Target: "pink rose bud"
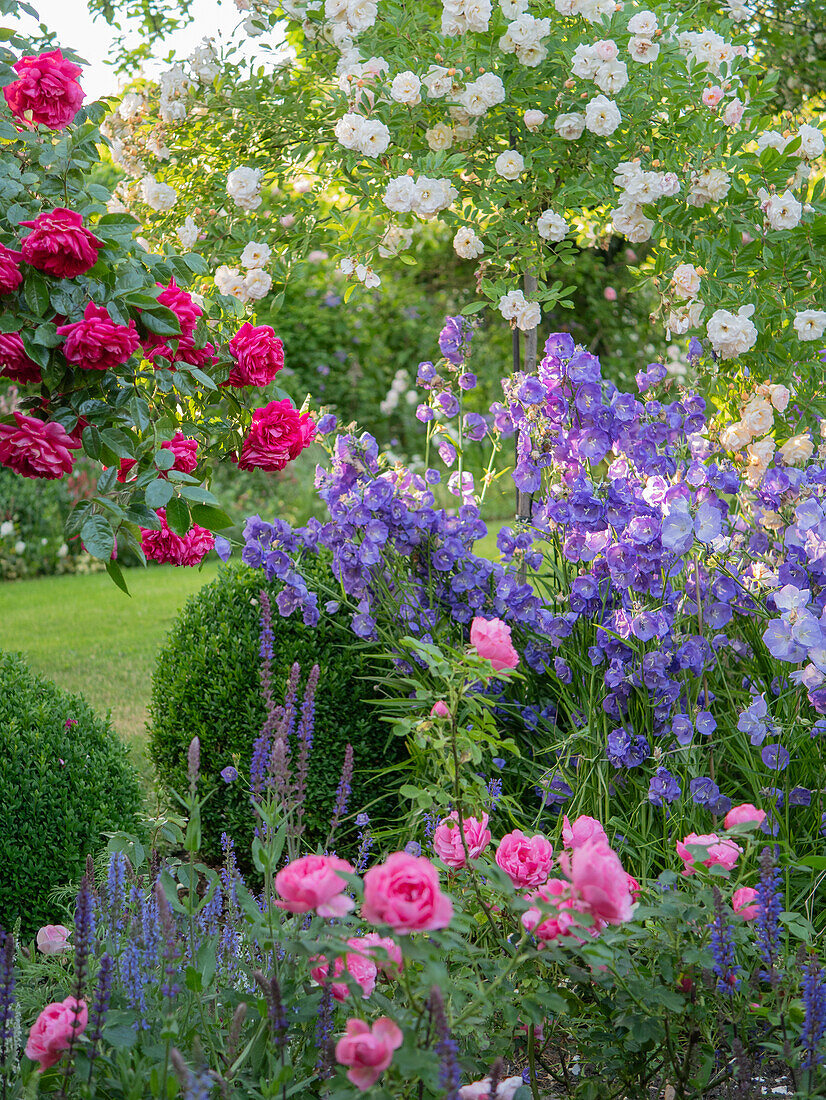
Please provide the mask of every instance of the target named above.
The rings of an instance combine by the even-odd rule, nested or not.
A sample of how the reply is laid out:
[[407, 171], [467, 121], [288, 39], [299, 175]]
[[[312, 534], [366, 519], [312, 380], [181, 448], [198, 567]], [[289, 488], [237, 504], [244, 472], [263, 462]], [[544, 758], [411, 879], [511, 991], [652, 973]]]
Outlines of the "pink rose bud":
[[346, 860], [330, 855], [308, 855], [295, 860], [277, 873], [275, 877], [275, 888], [281, 900], [276, 902], [277, 906], [293, 913], [304, 913], [312, 911], [323, 917], [340, 917], [355, 907], [355, 902], [344, 893], [347, 883], [336, 871], [353, 872], [353, 867]]
[[56, 955], [64, 952], [69, 949], [68, 939], [71, 931], [62, 925], [47, 925], [40, 928], [36, 937], [37, 949], [42, 953], [48, 955]]
[[612, 302], [616, 301], [618, 296], [615, 288], [609, 286], [604, 289], [604, 297], [606, 301]]
[[758, 914], [758, 909], [757, 905], [753, 904], [757, 896], [757, 892], [754, 888], [743, 887], [734, 892], [732, 898], [732, 908], [741, 918], [748, 921], [754, 919]]
[[296, 219], [295, 215], [291, 214], [287, 214], [279, 218], [279, 222], [283, 228], [288, 229], [292, 227], [295, 223]]
[[380, 1017], [371, 1027], [361, 1019], [352, 1018], [347, 1021], [345, 1035], [336, 1043], [335, 1054], [338, 1063], [349, 1067], [346, 1077], [362, 1092], [371, 1088], [391, 1063], [394, 1050], [402, 1045], [403, 1035], [398, 1026], [387, 1017]]
[[[695, 860], [708, 868], [718, 865], [730, 871], [735, 865], [742, 850], [733, 840], [719, 837], [715, 834], [701, 834], [689, 833], [682, 842], [676, 842], [677, 851], [684, 863], [683, 876], [689, 876], [695, 874]], [[696, 856], [689, 851], [689, 845], [705, 848], [706, 852], [705, 857], [701, 852]]]
[[447, 927], [452, 919], [453, 907], [449, 897], [441, 892], [438, 871], [428, 859], [409, 855], [405, 852], [395, 852], [390, 855], [383, 864], [375, 865], [364, 874], [364, 899], [361, 918], [371, 923], [389, 925], [396, 933], [433, 930]]
[[752, 804], [741, 804], [732, 808], [726, 815], [724, 819], [724, 828], [729, 829], [735, 826], [750, 822], [754, 822], [760, 825], [766, 819], [766, 813], [758, 809]]
[[542, 885], [549, 877], [553, 854], [552, 845], [541, 833], [531, 838], [526, 837], [521, 830], [515, 830], [502, 838], [496, 850], [495, 859], [496, 863], [511, 879], [515, 887]]
[[600, 822], [587, 815], [581, 815], [571, 824], [567, 816], [563, 815], [562, 839], [565, 848], [575, 848], [590, 840], [599, 840], [608, 845], [608, 838]]
[[[456, 869], [464, 867], [466, 863], [465, 852], [458, 824], [458, 811], [453, 811], [448, 817], [442, 820], [434, 831], [433, 842], [433, 850], [446, 866]], [[476, 859], [486, 849], [491, 840], [491, 831], [487, 828], [489, 817], [483, 812], [481, 820], [471, 817], [463, 819], [462, 826], [470, 859]]]
[[470, 642], [480, 657], [489, 659], [495, 671], [516, 668], [519, 663], [519, 657], [511, 641], [511, 628], [500, 619], [487, 620], [477, 616], [471, 621]]
[[430, 713], [430, 717], [435, 717], [450, 718], [450, 712], [446, 704], [442, 700], [438, 700], [433, 706]]
[[63, 1002], [49, 1004], [41, 1012], [31, 1030], [25, 1050], [26, 1056], [31, 1060], [39, 1063], [41, 1072], [55, 1064], [63, 1053], [69, 1046], [74, 1034], [74, 1040], [84, 1032], [88, 1022], [88, 1010], [84, 1001], [78, 1001], [69, 995]]

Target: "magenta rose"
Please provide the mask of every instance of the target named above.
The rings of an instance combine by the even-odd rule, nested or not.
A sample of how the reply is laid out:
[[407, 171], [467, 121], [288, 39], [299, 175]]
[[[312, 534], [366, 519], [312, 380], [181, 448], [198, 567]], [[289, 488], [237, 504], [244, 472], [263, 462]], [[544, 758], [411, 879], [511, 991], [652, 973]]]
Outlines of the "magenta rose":
[[70, 930], [61, 925], [47, 925], [40, 928], [36, 937], [36, 944], [39, 951], [47, 955], [55, 955], [63, 953], [69, 949], [69, 942]]
[[165, 368], [175, 370], [174, 364], [180, 362], [201, 369], [206, 366], [211, 366], [217, 361], [213, 344], [208, 342], [201, 347], [197, 347], [192, 335], [184, 335], [176, 339], [174, 349], [167, 343], [155, 343], [151, 340], [145, 340], [143, 345], [145, 357], [152, 362], [154, 369]]
[[500, 619], [487, 620], [478, 616], [471, 621], [470, 642], [475, 648], [480, 657], [489, 659], [495, 671], [516, 668], [519, 663], [519, 657], [511, 641], [511, 628]]
[[[454, 811], [439, 823], [433, 834], [433, 850], [446, 866], [456, 869], [464, 867], [466, 863], [465, 853], [458, 825], [458, 812]], [[491, 831], [487, 828], [489, 817], [483, 812], [481, 820], [471, 817], [463, 819], [462, 826], [470, 859], [476, 859], [486, 849], [491, 840]]]
[[246, 322], [229, 343], [229, 350], [236, 362], [228, 377], [227, 384], [238, 387], [249, 386], [265, 386], [274, 380], [275, 376], [284, 366], [283, 344], [270, 326], [254, 326]]
[[20, 334], [12, 332], [10, 333], [0, 333], [0, 377], [7, 377], [21, 383], [39, 383], [41, 379], [41, 367], [27, 355]]
[[0, 293], [10, 293], [17, 289], [22, 281], [23, 276], [19, 266], [22, 256], [21, 252], [10, 249], [4, 245], [0, 244]]
[[173, 278], [167, 286], [157, 285], [163, 287], [157, 301], [171, 310], [176, 316], [181, 327], [181, 333], [185, 336], [191, 336], [203, 311], [188, 291], [178, 287]]
[[26, 477], [52, 480], [58, 479], [71, 472], [75, 460], [70, 451], [79, 449], [80, 443], [71, 438], [62, 426], [55, 422], [46, 422], [14, 411], [15, 425], [0, 423], [0, 464], [12, 469]]
[[69, 995], [63, 1002], [50, 1004], [45, 1007], [38, 1017], [30, 1032], [25, 1050], [26, 1056], [32, 1061], [39, 1062], [41, 1072], [55, 1064], [73, 1040], [83, 1033], [88, 1023], [88, 1010], [84, 1001], [78, 1001]]
[[403, 1044], [403, 1034], [397, 1025], [387, 1017], [381, 1017], [370, 1027], [364, 1020], [352, 1018], [347, 1021], [345, 1035], [336, 1044], [335, 1052], [337, 1063], [349, 1067], [346, 1077], [361, 1091], [368, 1091], [391, 1063], [394, 1050]]
[[278, 907], [294, 913], [303, 913], [314, 911], [323, 917], [335, 917], [344, 915], [354, 907], [355, 902], [344, 893], [347, 883], [337, 872], [342, 871], [352, 874], [353, 868], [349, 862], [334, 855], [310, 855], [294, 860], [275, 875], [275, 889], [282, 900], [275, 902]]
[[[186, 438], [182, 432], [177, 432], [173, 439], [161, 444], [161, 449], [170, 450], [174, 456], [174, 461], [171, 469], [180, 471], [189, 474], [193, 473], [198, 464], [198, 444], [196, 440]], [[121, 460], [117, 477], [118, 482], [125, 483], [132, 480], [128, 475], [137, 464], [136, 460], [125, 458]], [[168, 478], [168, 470], [158, 470], [158, 477]]]
[[63, 58], [60, 48], [34, 56], [23, 57], [13, 66], [20, 79], [6, 86], [3, 91], [10, 110], [14, 117], [28, 126], [34, 124], [43, 125], [54, 130], [64, 129], [71, 123], [81, 106], [84, 97], [84, 93], [77, 79], [81, 74], [82, 68]]
[[425, 857], [414, 857], [402, 851], [393, 853], [381, 864], [372, 866], [364, 875], [364, 900], [361, 911], [363, 919], [373, 924], [388, 925], [397, 933], [432, 930], [447, 927], [452, 919], [453, 907], [449, 897], [441, 892], [438, 871]]
[[574, 896], [599, 924], [618, 924], [630, 920], [632, 915], [632, 898], [629, 889], [628, 877], [617, 855], [606, 843], [592, 838], [570, 852], [564, 852], [559, 861], [571, 883]]
[[97, 262], [98, 252], [103, 243], [84, 227], [81, 215], [65, 208], [56, 208], [40, 215], [32, 221], [19, 223], [33, 231], [22, 240], [21, 249], [23, 260], [32, 267], [60, 278], [73, 278], [86, 272]]
[[85, 308], [83, 320], [57, 328], [57, 334], [66, 338], [62, 351], [68, 361], [86, 370], [105, 370], [112, 369], [128, 361], [139, 345], [139, 338], [134, 321], [130, 319], [128, 327], [114, 322], [105, 308], [89, 302]]
[[602, 826], [599, 821], [587, 815], [580, 815], [572, 824], [566, 815], [563, 815], [563, 822], [562, 835], [564, 848], [575, 848], [590, 840], [599, 840], [607, 845], [608, 839]]
[[[376, 964], [367, 953], [356, 952], [348, 953], [345, 958], [337, 957], [333, 967], [333, 979], [340, 977], [344, 970], [361, 987], [363, 999], [369, 998], [375, 987], [378, 970]], [[311, 970], [311, 977], [320, 985], [325, 985], [329, 972], [329, 962], [325, 956], [318, 956], [310, 961], [317, 963]], [[337, 982], [333, 980], [330, 988], [335, 1000], [344, 1001], [349, 996], [350, 990], [346, 982]], [[360, 945], [361, 940], [355, 937], [347, 940], [347, 945], [356, 948]]]
[[765, 820], [766, 816], [765, 811], [760, 810], [751, 804], [741, 804], [732, 808], [726, 815], [724, 819], [724, 828], [729, 829], [734, 826], [750, 822], [754, 822], [760, 825]]
[[288, 462], [294, 460], [315, 436], [316, 428], [308, 413], [300, 414], [288, 398], [280, 401], [273, 401], [253, 413], [252, 425], [244, 440], [238, 464], [239, 468], [249, 470], [260, 468], [272, 472], [284, 469]]
[[[701, 834], [689, 833], [682, 842], [676, 841], [676, 850], [684, 863], [683, 876], [692, 876], [695, 872], [694, 861], [700, 862], [707, 868], [717, 865], [721, 866], [727, 870], [732, 870], [743, 850], [730, 838], [721, 838], [716, 834]], [[695, 856], [690, 852], [688, 845], [701, 847], [705, 849], [705, 855], [699, 853]]]
[[529, 839], [519, 830], [515, 830], [503, 837], [498, 846], [495, 856], [496, 863], [511, 879], [516, 887], [541, 885], [548, 879], [552, 865], [553, 849], [551, 844], [541, 833]]
[[162, 526], [159, 530], [141, 528], [143, 552], [149, 560], [188, 567], [198, 565], [214, 545], [214, 537], [211, 532], [197, 525], [193, 525], [185, 536], [181, 537], [173, 532], [167, 524], [165, 509], [158, 509], [157, 514]]
[[403, 957], [401, 949], [397, 943], [390, 937], [384, 937], [377, 933], [372, 932], [348, 941], [354, 949], [373, 958], [379, 971], [383, 972], [388, 978], [397, 978], [403, 968]]

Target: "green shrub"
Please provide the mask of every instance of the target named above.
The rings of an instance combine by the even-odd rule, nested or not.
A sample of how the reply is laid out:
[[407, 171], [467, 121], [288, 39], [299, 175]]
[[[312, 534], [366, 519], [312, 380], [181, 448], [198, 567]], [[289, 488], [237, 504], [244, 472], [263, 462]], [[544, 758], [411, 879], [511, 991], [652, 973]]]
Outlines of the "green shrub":
[[[201, 743], [201, 793], [212, 792], [202, 811], [203, 854], [206, 859], [220, 859], [220, 834], [227, 831], [242, 851], [248, 844], [252, 829], [247, 796], [240, 781], [226, 786], [219, 774], [237, 755], [242, 776], [247, 777], [252, 747], [265, 716], [259, 680], [259, 593], [263, 585], [274, 598], [279, 586], [268, 586], [261, 571], [243, 567], [229, 567], [188, 601], [157, 658], [150, 711], [150, 752], [162, 784], [180, 792], [186, 785], [186, 754], [191, 738], [197, 735]], [[369, 700], [373, 694], [369, 665], [347, 630], [331, 616], [323, 615], [318, 627], [306, 628], [298, 617], [281, 618], [273, 607], [274, 653], [272, 665], [276, 701], [280, 701], [292, 662], [300, 662], [303, 682], [315, 662], [321, 670], [316, 702], [316, 721], [306, 804], [307, 838], [311, 844], [324, 843], [347, 742], [353, 744], [355, 763], [349, 827], [350, 852], [354, 834], [352, 816], [366, 808], [375, 826], [397, 814], [396, 777], [376, 775], [382, 768], [398, 762], [406, 749], [387, 733]], [[348, 846], [338, 839], [335, 847], [341, 854]], [[309, 564], [309, 571], [327, 568], [322, 564]]]
[[3, 740], [0, 755], [0, 802], [3, 808], [3, 826], [0, 832], [0, 925], [9, 929], [19, 916], [25, 935], [62, 915], [50, 901], [51, 890], [81, 876], [86, 855], [98, 851], [104, 842], [103, 833], [125, 828], [134, 833], [141, 797], [138, 782], [126, 750], [107, 720], [98, 718], [82, 697], [64, 692], [50, 682], [34, 675], [19, 656], [0, 652], [0, 725]]

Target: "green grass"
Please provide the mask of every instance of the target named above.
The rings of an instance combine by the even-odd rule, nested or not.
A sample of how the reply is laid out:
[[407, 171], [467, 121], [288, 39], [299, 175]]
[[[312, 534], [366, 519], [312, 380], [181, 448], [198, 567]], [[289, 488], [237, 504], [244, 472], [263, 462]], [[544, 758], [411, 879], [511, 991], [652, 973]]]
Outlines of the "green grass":
[[131, 598], [115, 586], [106, 573], [58, 576], [0, 584], [0, 647], [7, 652], [22, 652], [33, 670], [44, 675], [66, 690], [82, 693], [98, 713], [110, 712], [115, 729], [141, 755], [145, 739], [146, 710], [151, 694], [151, 678], [157, 650], [187, 597], [213, 578], [218, 570], [217, 562], [196, 570], [165, 566], [124, 570]]

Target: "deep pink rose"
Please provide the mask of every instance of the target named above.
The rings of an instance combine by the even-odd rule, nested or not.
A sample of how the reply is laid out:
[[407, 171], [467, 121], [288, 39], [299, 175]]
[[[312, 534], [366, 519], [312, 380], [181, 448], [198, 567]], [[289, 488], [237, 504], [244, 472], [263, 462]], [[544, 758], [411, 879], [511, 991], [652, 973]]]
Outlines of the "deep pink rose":
[[582, 942], [582, 936], [577, 934], [577, 929], [584, 930], [577, 914], [585, 911], [583, 905], [574, 898], [570, 883], [563, 879], [551, 878], [530, 895], [530, 900], [544, 903], [543, 910], [534, 905], [523, 913], [521, 919], [523, 926], [540, 940], [546, 942], [570, 935]]
[[541, 833], [529, 839], [519, 830], [515, 830], [501, 838], [494, 859], [498, 865], [511, 879], [516, 887], [542, 885], [548, 878], [552, 864], [553, 850], [551, 843]]
[[6, 86], [3, 91], [10, 110], [14, 117], [28, 126], [35, 124], [43, 125], [55, 130], [64, 129], [71, 123], [80, 108], [85, 95], [77, 80], [83, 69], [63, 58], [60, 48], [35, 56], [22, 57], [13, 66], [20, 79]]
[[[695, 859], [707, 867], [719, 865], [730, 871], [734, 867], [742, 850], [731, 838], [721, 838], [715, 834], [701, 834], [689, 833], [682, 842], [677, 841], [676, 846], [677, 851], [684, 864], [683, 876], [689, 876], [695, 873]], [[688, 845], [704, 846], [707, 851], [705, 859], [700, 853], [696, 858], [688, 849]]]
[[[340, 957], [336, 958], [333, 969], [333, 979], [339, 977], [345, 969], [362, 990], [363, 999], [369, 998], [375, 987], [378, 970], [376, 964], [366, 952], [357, 950], [347, 954], [345, 958]], [[325, 956], [319, 956], [311, 960], [317, 964], [311, 970], [311, 977], [320, 985], [325, 984], [329, 970], [329, 962]], [[330, 987], [335, 1000], [344, 1001], [351, 994], [347, 983], [333, 981]], [[362, 941], [355, 937], [347, 940], [347, 945], [358, 949]]]
[[438, 870], [425, 857], [414, 857], [402, 851], [392, 853], [383, 864], [373, 866], [364, 874], [364, 900], [362, 908], [362, 918], [370, 923], [388, 925], [397, 933], [431, 930], [447, 927], [452, 919], [453, 911], [452, 901], [440, 890]]
[[0, 423], [0, 465], [6, 466], [27, 477], [52, 480], [61, 478], [73, 469], [74, 458], [70, 452], [79, 448], [81, 444], [70, 437], [61, 425], [55, 422], [46, 422], [14, 411], [15, 425]]
[[87, 1025], [88, 1019], [87, 1007], [84, 1001], [76, 1001], [74, 997], [69, 996], [63, 1002], [49, 1004], [41, 1012], [31, 1030], [25, 1050], [26, 1056], [32, 1061], [40, 1062], [40, 1071], [47, 1069], [58, 1061], [63, 1051], [69, 1047], [73, 1032], [75, 1038], [82, 1034]]
[[432, 717], [450, 718], [450, 711], [446, 704], [442, 700], [438, 700], [433, 706], [430, 713], [431, 718]]
[[[196, 440], [186, 438], [180, 430], [172, 439], [161, 444], [161, 449], [171, 450], [175, 459], [171, 468], [189, 474], [193, 473], [198, 464], [197, 450], [199, 445]], [[117, 478], [118, 482], [125, 483], [132, 480], [128, 475], [137, 464], [136, 460], [125, 458], [120, 462]], [[158, 470], [157, 473], [159, 478], [168, 478], [168, 470]]]
[[83, 320], [57, 328], [57, 334], [66, 338], [62, 351], [68, 361], [88, 370], [109, 370], [126, 363], [140, 344], [135, 322], [131, 318], [127, 327], [113, 321], [105, 308], [89, 302], [85, 308]]
[[300, 414], [288, 398], [280, 401], [274, 401], [254, 411], [250, 429], [243, 442], [241, 455], [238, 461], [239, 468], [249, 470], [260, 468], [270, 472], [282, 470], [306, 448], [315, 436], [316, 428], [308, 413]]
[[295, 860], [277, 873], [275, 879], [275, 889], [282, 900], [276, 902], [277, 906], [293, 913], [302, 913], [314, 911], [323, 917], [335, 917], [344, 915], [354, 907], [355, 902], [344, 893], [348, 884], [336, 871], [354, 872], [352, 865], [345, 860], [333, 855], [308, 855]]
[[757, 897], [757, 892], [754, 888], [742, 887], [735, 891], [732, 896], [732, 908], [741, 918], [747, 921], [756, 918], [758, 914], [758, 906], [754, 902]]
[[40, 928], [36, 937], [36, 944], [39, 951], [44, 954], [49, 955], [61, 954], [69, 949], [68, 939], [71, 931], [62, 925], [47, 925]]
[[284, 366], [283, 344], [270, 326], [253, 326], [249, 323], [244, 323], [229, 343], [229, 350], [236, 362], [228, 377], [227, 384], [238, 387], [249, 386], [265, 386], [274, 380], [275, 376]]
[[632, 915], [632, 902], [627, 875], [617, 854], [604, 842], [597, 840], [589, 840], [560, 857], [560, 862], [571, 883], [574, 897], [583, 904], [585, 910], [600, 924], [619, 924], [630, 920]]
[[499, 619], [486, 620], [478, 616], [471, 621], [470, 642], [475, 648], [480, 657], [489, 659], [495, 671], [516, 668], [519, 663], [519, 657], [511, 641], [511, 628]]
[[162, 288], [157, 300], [172, 311], [178, 319], [182, 336], [191, 336], [203, 311], [187, 290], [178, 287], [173, 278], [168, 285], [156, 284]]
[[183, 335], [175, 340], [174, 350], [167, 342], [157, 342], [164, 338], [147, 339], [143, 341], [144, 357], [151, 361], [155, 369], [164, 368], [175, 371], [175, 363], [181, 362], [200, 369], [212, 365], [217, 361], [214, 344], [207, 342], [201, 347], [196, 347], [193, 335]]
[[22, 259], [31, 266], [60, 278], [73, 278], [86, 272], [95, 265], [102, 242], [83, 226], [83, 220], [80, 214], [64, 208], [56, 208], [40, 215], [32, 221], [19, 223], [33, 230], [21, 243]]
[[575, 848], [589, 840], [599, 840], [608, 846], [608, 839], [603, 827], [599, 821], [587, 815], [580, 815], [572, 824], [567, 816], [563, 815], [563, 822], [562, 835], [564, 848]]
[[[465, 854], [458, 825], [458, 812], [454, 811], [439, 823], [434, 832], [433, 839], [433, 850], [446, 866], [456, 869], [466, 866]], [[470, 859], [476, 859], [486, 849], [491, 840], [491, 831], [487, 828], [489, 817], [483, 812], [481, 820], [471, 817], [463, 819], [463, 830]]]
[[728, 829], [734, 826], [750, 822], [755, 822], [759, 825], [766, 819], [766, 813], [751, 804], [746, 803], [733, 807], [726, 815], [724, 819], [724, 827]]
[[22, 281], [23, 275], [18, 265], [22, 258], [22, 253], [8, 248], [0, 243], [0, 293], [10, 293], [17, 289]]
[[0, 333], [0, 377], [7, 377], [22, 383], [39, 383], [41, 379], [41, 367], [27, 355], [21, 337], [19, 333]]
[[392, 938], [382, 936], [374, 931], [365, 935], [348, 941], [353, 948], [373, 958], [379, 971], [383, 972], [388, 978], [397, 978], [403, 968], [403, 955], [400, 947]]
[[169, 563], [181, 566], [194, 566], [199, 564], [214, 545], [214, 537], [211, 532], [197, 525], [193, 525], [184, 537], [178, 536], [167, 525], [165, 509], [158, 509], [157, 514], [161, 522], [161, 528], [157, 530], [141, 528], [142, 536], [142, 549], [147, 558], [162, 563]]
[[392, 1062], [393, 1051], [403, 1044], [403, 1035], [398, 1026], [387, 1017], [380, 1017], [371, 1027], [361, 1019], [352, 1018], [347, 1021], [345, 1035], [337, 1042], [335, 1052], [337, 1062], [348, 1067], [347, 1078], [362, 1091], [368, 1091]]

